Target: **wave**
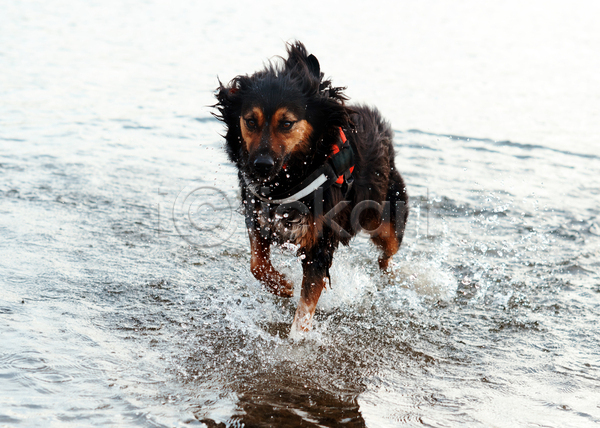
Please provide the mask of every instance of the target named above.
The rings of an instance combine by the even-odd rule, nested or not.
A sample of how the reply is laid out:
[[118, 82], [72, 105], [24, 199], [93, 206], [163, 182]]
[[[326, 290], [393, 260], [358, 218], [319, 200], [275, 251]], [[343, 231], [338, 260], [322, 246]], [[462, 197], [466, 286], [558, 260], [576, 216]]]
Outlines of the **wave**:
[[448, 134], [442, 134], [423, 131], [416, 129], [410, 129], [405, 131], [395, 130], [395, 132], [402, 134], [418, 134], [436, 137], [441, 137], [455, 140], [466, 141], [476, 141], [494, 145], [500, 147], [514, 147], [519, 149], [532, 151], [533, 150], [543, 150], [570, 156], [578, 157], [588, 159], [593, 159], [600, 160], [600, 156], [557, 149], [537, 144], [528, 144], [515, 142], [508, 140], [497, 141], [492, 139], [486, 138], [471, 137]]

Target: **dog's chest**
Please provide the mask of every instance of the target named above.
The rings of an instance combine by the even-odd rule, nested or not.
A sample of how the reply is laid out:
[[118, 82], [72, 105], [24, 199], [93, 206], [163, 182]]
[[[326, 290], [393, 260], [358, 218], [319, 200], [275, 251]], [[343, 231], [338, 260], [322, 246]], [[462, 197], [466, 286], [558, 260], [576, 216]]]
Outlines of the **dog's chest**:
[[273, 241], [282, 244], [288, 243], [302, 246], [305, 240], [306, 236], [312, 232], [312, 223], [311, 216], [302, 214], [296, 210], [282, 211], [283, 210], [268, 209], [272, 207], [263, 207], [264, 209], [259, 209], [256, 211], [256, 218], [261, 231], [266, 231]]

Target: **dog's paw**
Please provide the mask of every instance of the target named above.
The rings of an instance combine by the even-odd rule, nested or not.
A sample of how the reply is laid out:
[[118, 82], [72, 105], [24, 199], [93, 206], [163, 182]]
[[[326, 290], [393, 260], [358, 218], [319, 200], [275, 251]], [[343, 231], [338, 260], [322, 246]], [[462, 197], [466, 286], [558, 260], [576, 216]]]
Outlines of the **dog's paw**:
[[281, 297], [289, 298], [293, 296], [294, 286], [286, 280], [282, 279], [276, 284], [266, 284], [269, 291], [278, 296]]

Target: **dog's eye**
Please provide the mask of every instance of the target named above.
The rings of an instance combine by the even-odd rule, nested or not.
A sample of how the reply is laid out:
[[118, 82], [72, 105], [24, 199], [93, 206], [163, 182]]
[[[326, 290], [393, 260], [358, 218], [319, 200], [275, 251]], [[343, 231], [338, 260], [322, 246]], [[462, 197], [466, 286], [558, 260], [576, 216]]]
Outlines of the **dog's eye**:
[[257, 124], [256, 120], [252, 119], [245, 119], [246, 124], [247, 128], [252, 130], [255, 129], [256, 129]]
[[283, 130], [288, 130], [292, 128], [295, 122], [291, 121], [285, 121], [280, 124], [282, 125], [280, 125]]

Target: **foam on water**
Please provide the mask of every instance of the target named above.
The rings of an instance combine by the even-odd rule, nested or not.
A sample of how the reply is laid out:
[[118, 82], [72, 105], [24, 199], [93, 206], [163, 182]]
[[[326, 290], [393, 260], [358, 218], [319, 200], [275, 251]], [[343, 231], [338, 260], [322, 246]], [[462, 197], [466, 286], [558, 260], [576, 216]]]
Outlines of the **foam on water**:
[[359, 261], [354, 253], [354, 256], [349, 248], [344, 248], [337, 251], [334, 255], [334, 260], [330, 270], [331, 284], [324, 290], [317, 307], [321, 310], [328, 312], [341, 308], [345, 310], [354, 310], [359, 307], [370, 304], [369, 303], [377, 292], [377, 286], [380, 279], [377, 273], [372, 273], [374, 259], [369, 264], [365, 263], [364, 256]]

